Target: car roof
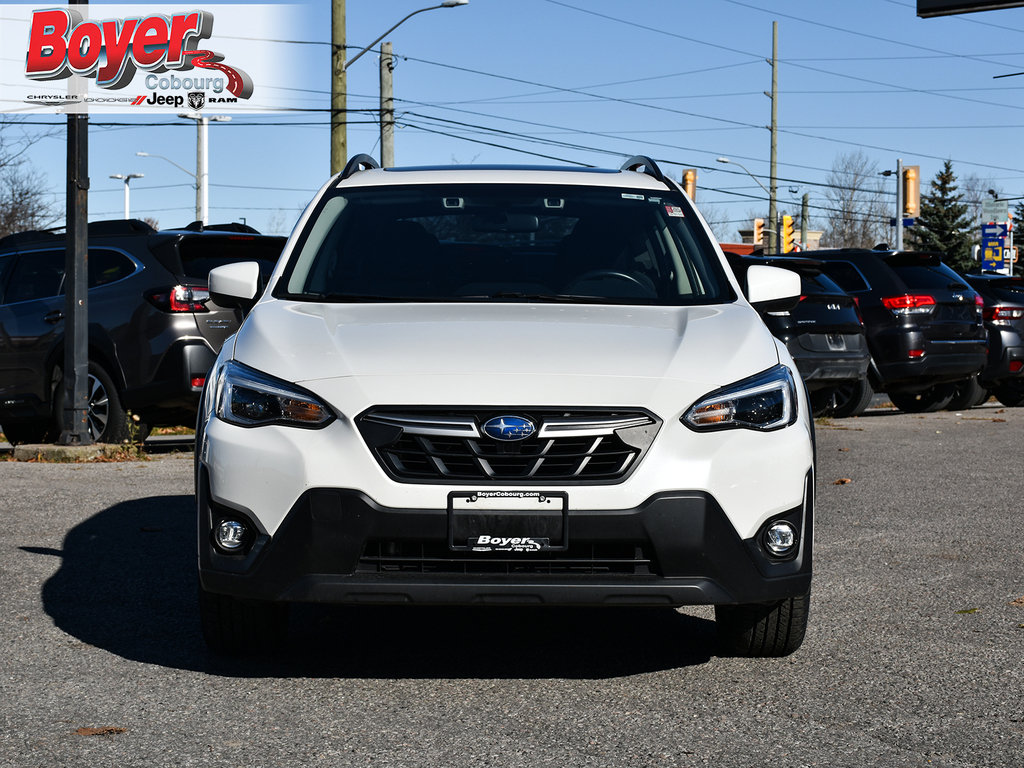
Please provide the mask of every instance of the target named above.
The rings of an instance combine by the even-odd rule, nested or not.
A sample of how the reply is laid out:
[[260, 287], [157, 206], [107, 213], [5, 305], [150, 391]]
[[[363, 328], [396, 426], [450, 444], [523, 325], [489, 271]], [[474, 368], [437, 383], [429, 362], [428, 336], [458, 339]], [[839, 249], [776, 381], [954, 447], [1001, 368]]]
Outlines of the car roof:
[[352, 187], [371, 186], [443, 184], [448, 183], [574, 185], [580, 186], [642, 189], [664, 193], [672, 189], [667, 183], [647, 174], [635, 171], [551, 166], [464, 165], [460, 166], [427, 166], [361, 170], [337, 181], [332, 187], [339, 189]]

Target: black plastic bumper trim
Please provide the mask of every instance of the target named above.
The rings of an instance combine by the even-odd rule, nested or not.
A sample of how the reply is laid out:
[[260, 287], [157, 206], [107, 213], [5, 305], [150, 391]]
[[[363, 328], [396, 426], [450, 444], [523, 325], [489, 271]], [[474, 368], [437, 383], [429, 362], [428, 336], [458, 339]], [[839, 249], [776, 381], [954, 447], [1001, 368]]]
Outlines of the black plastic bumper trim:
[[570, 510], [570, 544], [634, 542], [651, 555], [652, 570], [635, 574], [511, 573], [507, 574], [398, 572], [368, 573], [358, 568], [367, 541], [386, 539], [447, 543], [448, 511], [383, 508], [360, 492], [344, 489], [311, 489], [300, 497], [272, 538], [262, 534], [245, 556], [219, 554], [210, 541], [212, 522], [224, 515], [226, 508], [211, 503], [205, 467], [198, 478], [200, 579], [206, 590], [253, 599], [339, 603], [526, 604], [602, 605], [606, 604], [659, 605], [716, 604], [768, 602], [805, 593], [810, 589], [813, 516], [812, 473], [808, 473], [805, 503], [781, 515], [800, 525], [800, 555], [786, 562], [768, 557], [754, 539], [742, 541], [714, 498], [700, 491], [657, 494], [635, 509], [604, 511]]

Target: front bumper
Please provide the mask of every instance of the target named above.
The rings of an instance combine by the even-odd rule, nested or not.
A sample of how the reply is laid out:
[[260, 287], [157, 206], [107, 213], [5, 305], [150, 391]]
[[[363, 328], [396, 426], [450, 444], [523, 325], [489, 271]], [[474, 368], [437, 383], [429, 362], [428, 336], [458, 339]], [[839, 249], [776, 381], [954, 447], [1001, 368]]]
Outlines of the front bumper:
[[803, 504], [770, 519], [787, 518], [800, 531], [796, 557], [783, 561], [771, 558], [759, 544], [760, 535], [741, 540], [714, 497], [703, 492], [658, 493], [633, 510], [568, 511], [567, 551], [523, 553], [455, 551], [449, 548], [449, 518], [447, 510], [385, 508], [355, 490], [326, 488], [310, 489], [301, 496], [272, 537], [260, 534], [245, 555], [224, 555], [212, 544], [211, 529], [218, 521], [241, 513], [210, 501], [208, 476], [204, 467], [198, 476], [200, 579], [205, 590], [261, 600], [343, 603], [514, 604], [675, 606], [693, 604], [734, 604], [768, 602], [806, 593], [810, 589], [813, 530], [813, 475], [808, 473]]

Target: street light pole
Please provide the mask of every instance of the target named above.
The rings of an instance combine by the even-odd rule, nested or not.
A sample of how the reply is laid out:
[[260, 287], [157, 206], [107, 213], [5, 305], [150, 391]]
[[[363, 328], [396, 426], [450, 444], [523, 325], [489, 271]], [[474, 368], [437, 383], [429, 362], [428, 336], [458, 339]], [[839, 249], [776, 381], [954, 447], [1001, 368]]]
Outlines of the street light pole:
[[208, 158], [208, 126], [210, 121], [219, 122], [226, 122], [231, 120], [230, 116], [220, 115], [210, 116], [186, 113], [178, 114], [179, 118], [195, 120], [197, 126], [196, 171], [194, 175], [197, 181], [196, 188], [196, 220], [201, 222], [204, 226], [209, 223]]
[[742, 164], [725, 157], [718, 157], [715, 161], [725, 164], [734, 164], [741, 168], [749, 177], [755, 181], [758, 185], [769, 197], [769, 216], [768, 220], [771, 228], [763, 230], [769, 234], [768, 252], [774, 252], [773, 245], [777, 245], [780, 241], [778, 236], [779, 224], [773, 217], [775, 213], [774, 196], [770, 190], [748, 169]]
[[347, 68], [385, 37], [410, 18], [420, 13], [436, 9], [457, 7], [468, 4], [469, 0], [444, 0], [441, 4], [416, 10], [405, 16], [349, 60], [345, 60], [345, 0], [333, 0], [332, 9], [332, 82], [331, 105], [331, 175], [341, 172], [347, 160], [347, 92]]
[[[186, 173], [193, 178], [195, 187], [198, 192], [199, 186], [199, 178], [196, 174], [172, 160], [162, 155], [139, 151], [135, 154], [140, 157], [153, 157], [162, 159]], [[197, 205], [196, 215], [198, 220], [201, 220], [201, 211]], [[198, 193], [197, 195], [197, 202], [198, 200]]]
[[896, 171], [888, 170], [882, 171], [880, 175], [887, 176], [896, 175], [896, 207], [895, 228], [895, 251], [902, 251], [904, 247], [904, 241], [903, 222], [905, 203], [903, 196], [903, 170], [902, 159], [898, 157]]
[[109, 178], [122, 180], [124, 181], [124, 206], [124, 219], [130, 219], [129, 189], [129, 184], [131, 179], [138, 178], [143, 178], [145, 174], [135, 173], [129, 174], [113, 174], [109, 176]]

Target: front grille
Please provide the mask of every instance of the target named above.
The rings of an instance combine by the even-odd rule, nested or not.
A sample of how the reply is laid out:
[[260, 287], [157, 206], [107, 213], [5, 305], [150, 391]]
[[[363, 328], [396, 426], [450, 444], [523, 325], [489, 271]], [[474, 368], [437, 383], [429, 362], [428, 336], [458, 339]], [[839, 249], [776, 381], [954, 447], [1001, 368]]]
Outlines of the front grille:
[[[403, 482], [472, 482], [495, 483], [528, 482], [618, 482], [628, 476], [652, 441], [661, 422], [646, 412], [570, 411], [546, 409], [490, 409], [478, 411], [404, 410], [377, 408], [356, 419], [364, 439], [386, 472]], [[537, 425], [533, 435], [525, 439], [503, 441], [487, 436], [481, 427], [490, 420], [513, 412]]]
[[543, 552], [511, 555], [503, 553], [452, 552], [446, 545], [425, 542], [369, 540], [357, 565], [357, 573], [394, 574], [494, 575], [641, 576], [656, 576], [656, 568], [652, 560], [640, 544], [628, 542], [582, 542], [570, 544], [569, 550], [564, 552]]

